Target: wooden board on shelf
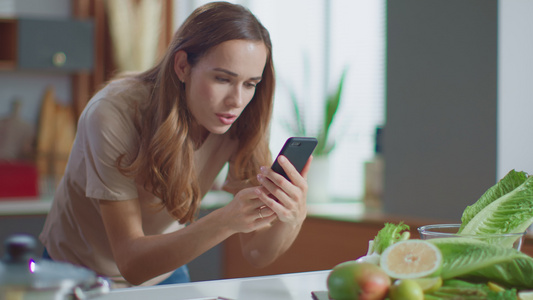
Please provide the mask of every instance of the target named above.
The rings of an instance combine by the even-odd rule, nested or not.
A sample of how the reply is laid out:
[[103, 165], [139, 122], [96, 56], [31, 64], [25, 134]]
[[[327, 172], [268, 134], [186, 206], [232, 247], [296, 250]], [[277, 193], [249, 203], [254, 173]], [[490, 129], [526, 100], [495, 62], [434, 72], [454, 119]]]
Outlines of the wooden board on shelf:
[[51, 179], [56, 186], [64, 173], [76, 131], [76, 126], [74, 114], [71, 106], [66, 106], [56, 103], [54, 88], [50, 87], [45, 92], [42, 104], [37, 137], [36, 161], [39, 172], [39, 177], [44, 181]]
[[42, 99], [39, 121], [37, 136], [36, 155], [36, 162], [40, 178], [45, 178], [49, 174], [51, 169], [50, 166], [54, 144], [55, 132], [55, 108], [56, 104], [55, 97], [55, 91], [53, 87], [48, 87], [45, 92]]

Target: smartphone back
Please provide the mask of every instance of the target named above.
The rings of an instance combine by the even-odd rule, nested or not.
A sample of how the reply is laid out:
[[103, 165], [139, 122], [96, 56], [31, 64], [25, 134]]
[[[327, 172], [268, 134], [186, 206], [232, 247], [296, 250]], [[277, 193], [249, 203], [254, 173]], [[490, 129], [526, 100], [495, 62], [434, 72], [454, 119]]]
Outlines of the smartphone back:
[[318, 142], [316, 138], [310, 137], [291, 137], [286, 141], [284, 145], [273, 164], [272, 169], [276, 172], [280, 174], [289, 180], [288, 176], [280, 165], [278, 164], [277, 159], [280, 155], [284, 155], [294, 166], [298, 171], [298, 173], [302, 171], [310, 156], [314, 150]]

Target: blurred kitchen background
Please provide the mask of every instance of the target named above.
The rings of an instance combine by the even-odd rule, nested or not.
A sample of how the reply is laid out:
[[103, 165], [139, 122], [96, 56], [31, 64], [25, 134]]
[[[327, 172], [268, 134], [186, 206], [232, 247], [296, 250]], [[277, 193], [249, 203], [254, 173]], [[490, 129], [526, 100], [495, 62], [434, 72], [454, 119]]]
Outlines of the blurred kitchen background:
[[[247, 6], [269, 30], [273, 41], [277, 83], [271, 138], [271, 152], [276, 155], [287, 137], [301, 134], [304, 127], [307, 135], [316, 136], [323, 124], [325, 100], [340, 90], [339, 106], [329, 131], [328, 145], [335, 145], [329, 152], [315, 153], [315, 162], [309, 180], [309, 217], [293, 249], [279, 264], [261, 271], [252, 270], [240, 263], [235, 241], [229, 240], [192, 263], [191, 274], [195, 280], [203, 280], [330, 268], [337, 262], [362, 255], [366, 250], [366, 243], [386, 221], [403, 220], [414, 225], [440, 220], [458, 222], [463, 209], [512, 169], [533, 173], [533, 135], [527, 133], [533, 108], [533, 36], [529, 33], [533, 27], [533, 2], [526, 0], [290, 0], [244, 0], [232, 2]], [[92, 94], [118, 71], [142, 71], [155, 62], [177, 28], [195, 8], [209, 1], [175, 0], [0, 0], [0, 240], [15, 232], [39, 233], [57, 182], [61, 176], [75, 131], [77, 117]], [[207, 213], [229, 197], [215, 190], [202, 209]], [[300, 132], [294, 109], [296, 105], [301, 113]], [[305, 251], [309, 257], [297, 257]]]

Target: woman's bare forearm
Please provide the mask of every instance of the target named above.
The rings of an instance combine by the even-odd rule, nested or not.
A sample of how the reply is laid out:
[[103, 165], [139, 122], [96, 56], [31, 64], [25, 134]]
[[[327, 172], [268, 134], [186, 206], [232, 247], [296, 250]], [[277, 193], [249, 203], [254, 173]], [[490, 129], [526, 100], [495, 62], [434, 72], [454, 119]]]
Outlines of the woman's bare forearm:
[[257, 267], [263, 267], [268, 265], [275, 261], [280, 256], [288, 250], [298, 235], [301, 228], [301, 224], [294, 225], [276, 220], [269, 225], [251, 233], [241, 234], [241, 240], [243, 255], [251, 264]]
[[186, 264], [235, 233], [218, 221], [216, 211], [211, 214], [204, 217], [186, 227], [174, 232], [165, 234], [146, 236], [141, 236], [131, 239], [114, 251], [116, 260], [122, 275], [126, 280], [132, 284], [137, 285], [157, 276], [174, 270], [181, 266]]

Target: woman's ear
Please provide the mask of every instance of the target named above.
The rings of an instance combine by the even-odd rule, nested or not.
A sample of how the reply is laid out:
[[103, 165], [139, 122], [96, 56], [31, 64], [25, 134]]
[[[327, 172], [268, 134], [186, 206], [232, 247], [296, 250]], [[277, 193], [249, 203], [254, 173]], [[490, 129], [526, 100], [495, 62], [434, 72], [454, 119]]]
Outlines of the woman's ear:
[[180, 50], [175, 54], [174, 59], [174, 70], [177, 76], [183, 84], [186, 80], [190, 70], [190, 66], [187, 60], [187, 54], [184, 50]]

